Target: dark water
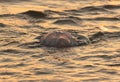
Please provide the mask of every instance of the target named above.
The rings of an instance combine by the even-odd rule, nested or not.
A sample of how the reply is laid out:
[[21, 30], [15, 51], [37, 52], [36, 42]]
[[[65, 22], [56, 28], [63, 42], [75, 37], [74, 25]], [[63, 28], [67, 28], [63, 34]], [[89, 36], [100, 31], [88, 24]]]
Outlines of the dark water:
[[[0, 0], [0, 82], [120, 82], [120, 0], [54, 0], [44, 0], [46, 1], [40, 0]], [[92, 42], [89, 44], [84, 46], [80, 46], [68, 48], [59, 49], [46, 47], [36, 46], [40, 44], [35, 42], [39, 40], [35, 38], [40, 36], [44, 33], [56, 30], [63, 30], [68, 31], [73, 34], [77, 33], [77, 36], [82, 35], [87, 37], [91, 37]]]

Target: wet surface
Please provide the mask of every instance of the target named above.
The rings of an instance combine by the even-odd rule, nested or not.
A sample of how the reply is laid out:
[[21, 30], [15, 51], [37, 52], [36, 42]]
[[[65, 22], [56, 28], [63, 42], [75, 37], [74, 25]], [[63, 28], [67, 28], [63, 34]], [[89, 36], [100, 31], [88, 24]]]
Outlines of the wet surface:
[[[41, 0], [11, 0], [13, 1], [7, 0], [1, 0], [0, 3], [0, 81], [3, 82], [119, 82], [120, 80], [119, 75], [120, 77], [120, 1], [118, 0], [65, 0], [55, 0], [57, 1], [49, 0], [45, 1]], [[66, 31], [70, 33], [79, 40], [81, 35], [87, 37], [90, 41], [90, 43], [86, 45], [72, 47], [66, 48], [59, 48], [41, 46], [38, 39], [42, 36], [47, 33], [56, 30], [61, 30]]]

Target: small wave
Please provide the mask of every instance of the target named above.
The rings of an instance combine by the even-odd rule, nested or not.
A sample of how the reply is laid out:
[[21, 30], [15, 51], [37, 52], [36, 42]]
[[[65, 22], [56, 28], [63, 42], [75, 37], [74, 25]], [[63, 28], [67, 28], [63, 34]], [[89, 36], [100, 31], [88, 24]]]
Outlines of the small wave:
[[100, 72], [108, 74], [119, 74], [114, 70], [105, 69], [101, 69], [96, 72]]
[[75, 58], [75, 60], [86, 60], [92, 58], [101, 58], [106, 59], [110, 59], [114, 56], [102, 55], [99, 55], [95, 56], [86, 56], [78, 58]]
[[0, 27], [6, 27], [6, 25], [2, 23], [0, 23]]
[[103, 77], [99, 78], [97, 78], [85, 80], [82, 81], [84, 82], [97, 82], [108, 81], [110, 79]]
[[54, 70], [53, 69], [41, 68], [33, 68], [35, 69], [31, 69], [31, 73], [32, 72], [36, 75], [40, 75], [53, 74], [54, 72]]
[[97, 17], [95, 18], [87, 18], [82, 20], [90, 20], [103, 21], [119, 21], [120, 19], [120, 18], [114, 17], [109, 18], [111, 17]]
[[1, 69], [1, 67], [4, 68], [2, 67], [7, 68], [13, 68], [25, 66], [28, 66], [28, 64], [22, 63], [18, 63], [18, 64], [6, 65], [0, 66]]
[[108, 11], [106, 9], [96, 6], [89, 6], [87, 7], [82, 8], [79, 10], [83, 12], [84, 11]]
[[98, 42], [103, 39], [104, 35], [102, 32], [98, 32], [94, 34], [89, 38], [91, 42], [91, 43], [95, 43]]
[[100, 7], [102, 7], [108, 9], [119, 9], [120, 7], [120, 5], [104, 5]]
[[45, 10], [44, 12], [48, 14], [54, 14], [63, 15], [67, 15], [63, 12], [56, 11], [50, 10]]
[[91, 43], [95, 43], [100, 41], [103, 40], [111, 38], [117, 38], [115, 37], [119, 38], [120, 36], [120, 32], [98, 32], [94, 34], [89, 38], [91, 42]]
[[111, 66], [111, 67], [115, 66], [119, 67], [120, 65], [120, 63], [116, 64], [107, 64], [107, 66]]
[[98, 6], [86, 6], [88, 7], [84, 7], [80, 9], [67, 10], [64, 11], [71, 12], [80, 12], [78, 13], [83, 12], [97, 12], [95, 11], [104, 12], [110, 12], [106, 9]]
[[15, 14], [1, 14], [0, 17], [6, 17], [15, 16]]
[[64, 25], [68, 25], [79, 26], [79, 25], [75, 20], [69, 19], [58, 19], [60, 20], [56, 20], [53, 24]]
[[46, 18], [47, 17], [47, 13], [46, 15], [45, 13], [40, 11], [39, 11], [30, 10], [26, 11], [18, 14], [24, 14], [34, 18]]
[[39, 44], [41, 43], [39, 42], [31, 42], [29, 43], [24, 43], [19, 45], [19, 47], [23, 47], [32, 48], [39, 48], [43, 46]]
[[19, 2], [23, 1], [21, 2], [26, 1], [32, 1], [30, 0], [0, 0], [0, 2], [5, 3], [9, 3], [13, 2], [11, 3], [15, 2]]
[[14, 75], [18, 73], [15, 72], [1, 72], [0, 74], [1, 76], [6, 75], [6, 76], [10, 75]]
[[19, 51], [12, 49], [5, 49], [7, 50], [3, 50], [0, 52], [12, 53], [21, 53]]

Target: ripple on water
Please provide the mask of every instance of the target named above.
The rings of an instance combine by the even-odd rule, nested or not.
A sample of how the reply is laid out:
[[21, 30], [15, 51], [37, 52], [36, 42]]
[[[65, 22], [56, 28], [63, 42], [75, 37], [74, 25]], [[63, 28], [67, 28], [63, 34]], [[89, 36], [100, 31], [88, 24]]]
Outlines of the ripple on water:
[[[3, 80], [3, 82], [42, 82], [114, 82], [119, 82], [120, 80], [119, 76], [120, 76], [119, 68], [120, 66], [120, 50], [119, 45], [120, 39], [120, 33], [119, 28], [120, 30], [119, 22], [120, 18], [119, 15], [120, 5], [114, 0], [107, 1], [103, 0], [96, 1], [88, 0], [68, 0], [64, 1], [56, 0], [57, 1], [49, 0], [44, 1], [42, 0], [0, 0], [1, 4], [0, 13], [6, 13], [4, 14], [0, 14], [0, 58], [0, 80]], [[77, 39], [81, 40], [83, 38], [79, 36], [85, 34], [87, 38], [91, 43], [86, 45], [62, 49], [52, 48], [45, 47], [40, 45], [40, 41], [39, 40], [43, 34], [47, 33], [56, 30], [64, 30], [74, 35]], [[21, 5], [24, 6], [25, 7], [21, 7]]]

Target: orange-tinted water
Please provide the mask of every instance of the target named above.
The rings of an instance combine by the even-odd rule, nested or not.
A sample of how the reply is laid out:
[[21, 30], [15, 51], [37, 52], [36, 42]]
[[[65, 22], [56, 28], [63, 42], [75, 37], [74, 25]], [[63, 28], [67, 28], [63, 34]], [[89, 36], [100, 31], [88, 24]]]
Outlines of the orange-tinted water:
[[[24, 0], [1, 0], [0, 3], [0, 82], [119, 82], [120, 80], [120, 0], [28, 0], [30, 1]], [[118, 32], [119, 33], [115, 36], [111, 34], [112, 38], [105, 38], [105, 39], [93, 44], [89, 44], [84, 46], [79, 46], [61, 49], [52, 48], [44, 47], [29, 47], [35, 44], [29, 44], [37, 41], [36, 37], [42, 35], [43, 32], [48, 32], [54, 30], [68, 30], [77, 31], [79, 35], [83, 35], [87, 37], [99, 32], [103, 32], [103, 33], [107, 32], [114, 33]], [[28, 12], [26, 11], [31, 10], [40, 11], [45, 13], [49, 16], [46, 18], [36, 18], [25, 15], [18, 13]], [[67, 22], [63, 21], [63, 22], [58, 20], [68, 20]], [[110, 37], [108, 34], [106, 37]], [[34, 45], [39, 45], [38, 43]]]

